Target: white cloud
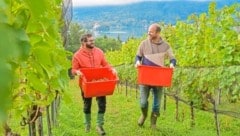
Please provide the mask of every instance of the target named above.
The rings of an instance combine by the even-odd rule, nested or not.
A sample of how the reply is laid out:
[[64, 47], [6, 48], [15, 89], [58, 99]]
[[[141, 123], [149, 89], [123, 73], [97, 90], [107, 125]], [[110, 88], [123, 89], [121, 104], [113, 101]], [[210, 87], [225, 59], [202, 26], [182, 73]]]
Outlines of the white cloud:
[[103, 5], [117, 5], [131, 3], [138, 2], [142, 0], [72, 0], [73, 4], [73, 6], [88, 6]]
[[[73, 4], [73, 6], [91, 6], [106, 5], [118, 5], [131, 3], [145, 1], [175, 1], [173, 0], [72, 0]], [[212, 1], [210, 0], [187, 0], [190, 1]], [[174, 0], [177, 1], [179, 0]]]

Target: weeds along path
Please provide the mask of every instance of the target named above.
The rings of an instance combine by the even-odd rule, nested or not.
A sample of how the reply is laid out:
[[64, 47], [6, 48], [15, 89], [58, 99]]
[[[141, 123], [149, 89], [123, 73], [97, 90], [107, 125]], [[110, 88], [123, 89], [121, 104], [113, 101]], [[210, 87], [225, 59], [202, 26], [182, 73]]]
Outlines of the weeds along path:
[[[113, 95], [107, 97], [107, 107], [106, 111], [104, 128], [108, 136], [173, 136], [200, 136], [205, 135], [212, 136], [216, 136], [216, 131], [215, 127], [213, 114], [205, 112], [200, 111], [196, 111], [196, 123], [195, 127], [191, 127], [190, 108], [184, 105], [185, 104], [180, 104], [179, 113], [181, 113], [180, 120], [178, 121], [175, 120], [175, 101], [167, 98], [167, 108], [165, 112], [162, 108], [161, 114], [158, 120], [157, 125], [159, 129], [155, 130], [150, 129], [150, 120], [148, 116], [143, 128], [138, 127], [137, 122], [139, 115], [140, 117], [139, 101], [136, 97], [136, 90], [129, 90], [127, 97], [123, 88], [125, 87], [118, 86], [115, 90]], [[83, 105], [81, 97], [77, 79], [70, 81], [70, 89], [62, 99], [58, 119], [58, 126], [54, 130], [54, 135], [59, 136], [97, 136], [96, 129], [95, 131], [96, 123], [97, 107], [96, 103], [96, 99], [94, 97], [92, 104], [92, 127], [90, 133], [85, 133], [84, 129], [83, 118]], [[239, 126], [240, 128], [240, 121], [229, 117], [219, 116], [222, 123], [221, 128], [221, 136], [229, 136], [240, 135]], [[151, 106], [151, 94], [149, 98]], [[150, 108], [149, 109], [149, 115], [150, 113]]]

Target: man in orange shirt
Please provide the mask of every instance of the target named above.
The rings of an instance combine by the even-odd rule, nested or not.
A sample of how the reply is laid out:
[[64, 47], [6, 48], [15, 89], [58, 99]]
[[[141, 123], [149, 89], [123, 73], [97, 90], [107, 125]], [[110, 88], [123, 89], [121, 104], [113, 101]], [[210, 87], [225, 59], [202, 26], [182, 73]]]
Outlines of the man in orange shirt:
[[[81, 37], [81, 46], [78, 51], [74, 54], [72, 61], [72, 71], [73, 75], [77, 75], [81, 76], [82, 74], [80, 70], [82, 68], [95, 68], [106, 67], [110, 67], [104, 56], [104, 54], [102, 50], [96, 47], [95, 48], [94, 39], [92, 35], [93, 34], [86, 34]], [[101, 135], [105, 135], [105, 132], [103, 128], [104, 120], [104, 115], [106, 108], [106, 96], [101, 96], [96, 98], [98, 106], [97, 125], [97, 132]], [[81, 91], [84, 104], [84, 110], [83, 108], [84, 115], [85, 132], [89, 132], [91, 128], [91, 112], [92, 98], [85, 98], [84, 95], [83, 91]], [[113, 68], [113, 72], [115, 73], [115, 71]], [[80, 81], [79, 84], [80, 86]]]

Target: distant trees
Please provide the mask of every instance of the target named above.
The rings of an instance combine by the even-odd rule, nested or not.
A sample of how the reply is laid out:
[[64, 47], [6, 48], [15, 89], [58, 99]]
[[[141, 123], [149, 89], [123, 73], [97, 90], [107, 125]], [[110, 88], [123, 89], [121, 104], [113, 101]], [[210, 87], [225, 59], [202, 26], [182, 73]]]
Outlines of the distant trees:
[[97, 47], [101, 48], [104, 52], [108, 51], [112, 50], [110, 51], [118, 50], [120, 49], [122, 44], [120, 40], [118, 39], [108, 37], [105, 35], [104, 37], [100, 37], [96, 38], [95, 43]]
[[76, 23], [71, 23], [70, 26], [68, 34], [69, 40], [68, 38], [68, 43], [65, 48], [67, 50], [71, 52], [74, 52], [79, 48], [80, 44], [80, 39], [81, 35], [83, 35], [86, 31], [80, 24]]
[[[67, 50], [73, 53], [79, 49], [80, 45], [80, 38], [83, 34], [87, 32], [80, 24], [76, 23], [71, 23], [70, 26], [68, 34], [69, 40], [68, 38], [68, 43], [65, 48]], [[121, 43], [120, 39], [118, 39], [107, 37], [106, 35], [102, 37], [98, 37], [95, 39], [95, 43], [97, 47], [101, 48], [104, 52], [110, 50], [117, 50], [121, 48]]]

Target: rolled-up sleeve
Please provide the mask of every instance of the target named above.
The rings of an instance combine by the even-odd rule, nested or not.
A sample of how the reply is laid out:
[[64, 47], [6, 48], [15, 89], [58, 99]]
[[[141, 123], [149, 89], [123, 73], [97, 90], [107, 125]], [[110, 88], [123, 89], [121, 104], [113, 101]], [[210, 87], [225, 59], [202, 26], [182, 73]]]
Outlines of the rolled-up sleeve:
[[81, 69], [80, 68], [80, 65], [78, 59], [74, 56], [73, 55], [72, 64], [72, 70], [71, 71], [73, 75], [75, 75], [77, 70]]

